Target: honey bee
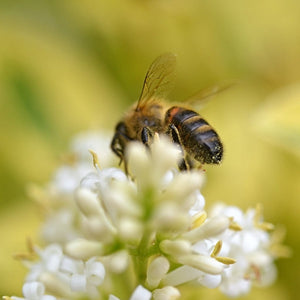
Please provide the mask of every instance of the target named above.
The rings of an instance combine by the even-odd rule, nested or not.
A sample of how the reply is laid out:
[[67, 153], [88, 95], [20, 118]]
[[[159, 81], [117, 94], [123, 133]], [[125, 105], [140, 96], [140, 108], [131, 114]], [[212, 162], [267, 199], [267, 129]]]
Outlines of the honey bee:
[[[139, 99], [125, 115], [121, 121], [116, 125], [115, 132], [111, 144], [112, 151], [121, 159], [120, 163], [124, 160], [126, 173], [128, 171], [124, 154], [127, 144], [131, 141], [139, 141], [148, 147], [155, 133], [162, 134], [170, 137], [172, 141], [180, 146], [183, 154], [181, 161], [178, 166], [180, 170], [188, 170], [204, 164], [220, 164], [223, 154], [223, 145], [217, 133], [208, 122], [204, 119], [195, 111], [183, 106], [171, 106], [166, 103], [165, 99], [174, 82], [175, 74], [176, 56], [171, 53], [167, 53], [156, 58], [147, 72]], [[216, 91], [210, 91], [206, 96], [216, 93]]]

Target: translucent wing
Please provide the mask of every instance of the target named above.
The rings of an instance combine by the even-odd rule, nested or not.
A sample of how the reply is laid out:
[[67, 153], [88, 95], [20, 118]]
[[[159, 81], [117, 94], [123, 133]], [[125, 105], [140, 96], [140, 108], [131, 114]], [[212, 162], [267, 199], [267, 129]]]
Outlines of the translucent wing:
[[151, 65], [146, 75], [143, 85], [142, 91], [137, 105], [137, 109], [149, 100], [155, 97], [163, 98], [167, 96], [167, 95], [171, 90], [173, 86], [175, 78], [176, 56], [172, 53], [166, 53], [155, 59], [155, 60]]
[[195, 93], [195, 94], [188, 98], [184, 100], [184, 102], [194, 107], [199, 108], [204, 105], [206, 101], [207, 101], [212, 97], [230, 88], [237, 83], [233, 82], [229, 82], [231, 83], [226, 83], [206, 88], [203, 89]]

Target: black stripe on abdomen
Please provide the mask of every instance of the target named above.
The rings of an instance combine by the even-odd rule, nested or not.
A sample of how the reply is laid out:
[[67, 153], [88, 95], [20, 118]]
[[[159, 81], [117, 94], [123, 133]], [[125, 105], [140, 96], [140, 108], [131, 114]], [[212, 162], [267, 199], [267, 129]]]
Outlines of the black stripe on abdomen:
[[[170, 121], [174, 124], [177, 128], [181, 126], [182, 123], [191, 118], [195, 116], [197, 116], [199, 115], [195, 112], [194, 111], [179, 107], [174, 107], [169, 110], [172, 116]], [[174, 114], [172, 114], [172, 111], [174, 111]]]
[[208, 125], [208, 123], [202, 118], [198, 115], [193, 115], [195, 116], [190, 117], [179, 124], [178, 128], [182, 131], [183, 134], [189, 134], [195, 130], [203, 126]]

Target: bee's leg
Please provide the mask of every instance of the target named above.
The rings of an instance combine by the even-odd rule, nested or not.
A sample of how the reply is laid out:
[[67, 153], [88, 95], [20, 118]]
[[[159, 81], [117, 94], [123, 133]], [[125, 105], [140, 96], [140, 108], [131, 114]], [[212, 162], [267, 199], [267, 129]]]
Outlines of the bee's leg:
[[128, 168], [127, 161], [126, 161], [123, 149], [120, 143], [120, 134], [117, 132], [116, 132], [112, 140], [111, 144], [111, 148], [114, 153], [120, 158], [119, 167], [123, 161], [124, 163], [124, 170], [126, 175], [130, 175], [128, 173]]
[[153, 135], [153, 134], [151, 130], [147, 127], [143, 127], [141, 134], [141, 139], [143, 143], [146, 147], [149, 147], [149, 142], [151, 137], [152, 139]]
[[184, 157], [183, 157], [178, 164], [178, 169], [179, 167], [180, 171], [185, 171], [189, 170], [189, 167]]
[[177, 127], [173, 124], [170, 124], [168, 130], [167, 129], [167, 134], [170, 135], [174, 143], [178, 144], [179, 145], [181, 149], [183, 154], [182, 158], [179, 163], [178, 166], [181, 171], [189, 170], [191, 167], [189, 160], [186, 156], [185, 153]]
[[112, 151], [120, 158], [120, 163], [118, 164], [121, 164], [123, 160], [124, 156], [123, 154], [123, 150], [120, 144], [119, 137], [119, 133], [115, 133], [114, 137], [113, 138], [110, 146]]

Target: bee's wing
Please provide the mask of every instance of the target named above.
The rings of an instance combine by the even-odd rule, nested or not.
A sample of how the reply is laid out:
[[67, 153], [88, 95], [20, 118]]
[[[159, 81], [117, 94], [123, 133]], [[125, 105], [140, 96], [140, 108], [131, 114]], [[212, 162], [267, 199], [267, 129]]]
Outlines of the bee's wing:
[[193, 107], [200, 108], [212, 97], [230, 88], [237, 83], [233, 82], [229, 82], [231, 83], [225, 83], [202, 89], [190, 97], [184, 100], [184, 102]]
[[143, 85], [142, 91], [137, 104], [137, 109], [153, 97], [162, 98], [166, 97], [171, 90], [173, 86], [175, 79], [176, 56], [172, 53], [165, 53], [158, 57], [154, 61], [149, 68], [146, 75]]

